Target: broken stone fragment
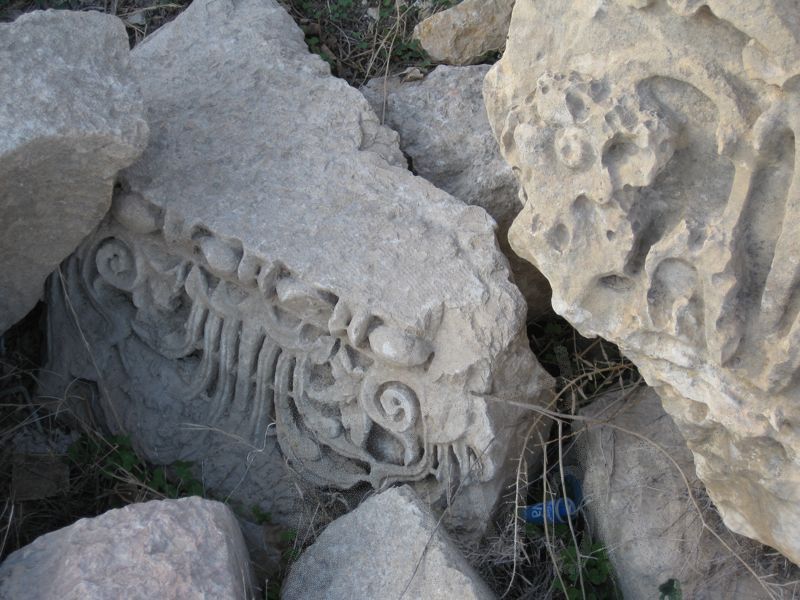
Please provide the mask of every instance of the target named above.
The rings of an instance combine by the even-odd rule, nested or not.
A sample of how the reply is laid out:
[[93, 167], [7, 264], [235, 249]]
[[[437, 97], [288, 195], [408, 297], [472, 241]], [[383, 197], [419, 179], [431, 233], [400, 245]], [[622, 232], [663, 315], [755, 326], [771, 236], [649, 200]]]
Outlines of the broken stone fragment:
[[0, 25], [0, 241], [0, 335], [32, 309], [42, 295], [45, 279], [100, 221], [109, 209], [115, 174], [141, 154], [146, 142], [148, 129], [144, 117], [144, 108], [137, 84], [130, 69], [128, 39], [122, 22], [114, 17], [94, 12], [47, 11], [25, 14], [12, 23]]
[[[626, 393], [613, 393], [603, 396], [581, 411], [581, 416], [592, 419], [578, 437], [580, 464], [583, 475], [584, 510], [590, 522], [593, 538], [603, 544], [614, 567], [615, 579], [624, 598], [658, 598], [659, 588], [671, 580], [678, 581], [683, 598], [744, 598], [755, 600], [772, 598], [756, 578], [744, 569], [736, 556], [703, 527], [701, 517], [711, 524], [728, 545], [749, 559], [741, 538], [737, 541], [703, 500], [704, 490], [696, 475], [691, 453], [672, 419], [664, 412], [658, 395], [649, 387]], [[690, 500], [684, 474], [704, 513], [700, 514]], [[625, 431], [642, 435], [637, 437]]]
[[371, 497], [354, 510], [331, 523], [293, 565], [282, 589], [281, 597], [285, 600], [295, 600], [324, 597], [328, 600], [369, 600], [375, 598], [423, 598], [431, 600], [489, 600], [496, 597], [474, 570], [442, 529], [426, 504], [421, 501], [409, 486], [393, 488]]
[[528, 319], [536, 318], [550, 311], [550, 287], [546, 279], [527, 261], [518, 257], [508, 245], [508, 228], [523, 206], [519, 196], [519, 185], [510, 167], [501, 156], [488, 121], [482, 95], [483, 80], [490, 67], [486, 65], [455, 67], [443, 65], [436, 68], [420, 81], [406, 82], [399, 77], [373, 79], [361, 90], [378, 116], [390, 127], [399, 133], [401, 150], [411, 159], [414, 171], [438, 187], [466, 203], [483, 207], [498, 223], [497, 235], [500, 246], [510, 262], [515, 282], [522, 292], [528, 304]]
[[0, 566], [0, 598], [7, 600], [22, 598], [77, 600], [106, 600], [110, 598], [161, 598], [168, 600], [191, 598], [253, 598], [254, 589], [249, 558], [236, 518], [227, 506], [219, 502], [194, 497], [177, 500], [150, 501], [108, 511], [98, 517], [82, 519], [71, 525], [44, 535], [8, 556]]
[[525, 329], [525, 305], [494, 239], [492, 219], [481, 208], [464, 204], [407, 171], [393, 132], [382, 126], [361, 94], [330, 74], [327, 64], [307, 50], [302, 32], [275, 0], [195, 0], [182, 15], [139, 45], [131, 56], [144, 75], [142, 86], [154, 139], [141, 159], [124, 173], [109, 216], [62, 267], [79, 331], [57, 280], [48, 296], [51, 347], [50, 386], [66, 386], [76, 379], [99, 382], [94, 406], [111, 430], [128, 433], [137, 449], [151, 462], [195, 461], [211, 490], [272, 514], [276, 523], [295, 526], [299, 482], [327, 488], [382, 489], [396, 482], [412, 482], [436, 505], [450, 505], [448, 526], [480, 535], [501, 494], [532, 415], [503, 401], [544, 402], [550, 381], [529, 350]]
[[800, 63], [800, 23], [795, 2], [765, 0], [754, 10], [751, 2], [727, 0], [616, 0], [599, 5], [592, 0], [517, 1], [505, 54], [486, 77], [485, 96], [490, 119], [503, 154], [518, 175], [528, 201], [508, 234], [512, 247], [538, 267], [553, 286], [553, 307], [584, 335], [599, 335], [620, 345], [661, 397], [694, 454], [697, 472], [730, 529], [774, 546], [795, 562], [800, 562], [800, 272], [797, 133], [800, 128], [800, 92], [795, 84]]
[[414, 30], [414, 36], [433, 61], [456, 65], [464, 65], [476, 63], [488, 53], [498, 51], [504, 48], [512, 12], [515, 0], [464, 0], [458, 4], [450, 8], [432, 15], [418, 24]]

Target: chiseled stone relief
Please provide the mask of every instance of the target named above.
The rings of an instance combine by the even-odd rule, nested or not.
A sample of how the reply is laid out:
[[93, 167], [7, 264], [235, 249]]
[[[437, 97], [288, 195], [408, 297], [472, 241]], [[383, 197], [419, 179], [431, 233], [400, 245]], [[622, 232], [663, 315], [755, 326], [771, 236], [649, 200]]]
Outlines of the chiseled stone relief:
[[800, 360], [800, 244], [796, 134], [800, 121], [800, 95], [797, 84], [800, 30], [795, 2], [771, 0], [756, 3], [707, 0], [517, 1], [505, 55], [487, 76], [484, 92], [492, 123], [504, 154], [518, 174], [526, 194], [526, 206], [510, 230], [511, 245], [546, 275], [553, 286], [553, 306], [584, 334], [600, 335], [618, 343], [660, 394], [693, 451], [698, 472], [730, 528], [776, 547], [797, 563], [800, 559], [800, 402], [798, 371]]
[[511, 459], [519, 449], [516, 431], [529, 425], [532, 414], [491, 397], [515, 395], [522, 401], [543, 401], [550, 381], [526, 345], [524, 300], [509, 280], [508, 265], [493, 236], [493, 221], [482, 209], [466, 206], [405, 170], [394, 133], [382, 127], [359, 92], [329, 75], [327, 64], [308, 52], [301, 32], [273, 0], [198, 1], [133, 52], [134, 63], [143, 67], [143, 88], [154, 138], [141, 160], [124, 173], [109, 216], [62, 267], [63, 278], [50, 281], [51, 369], [68, 381], [78, 378], [97, 382], [104, 422], [128, 433], [147, 458], [164, 464], [179, 459], [196, 461], [209, 485], [247, 503], [258, 503], [280, 519], [294, 490], [282, 463], [311, 484], [345, 489], [364, 484], [380, 489], [399, 481], [413, 483], [429, 502], [452, 505], [450, 524], [454, 527], [481, 531], [502, 490]]

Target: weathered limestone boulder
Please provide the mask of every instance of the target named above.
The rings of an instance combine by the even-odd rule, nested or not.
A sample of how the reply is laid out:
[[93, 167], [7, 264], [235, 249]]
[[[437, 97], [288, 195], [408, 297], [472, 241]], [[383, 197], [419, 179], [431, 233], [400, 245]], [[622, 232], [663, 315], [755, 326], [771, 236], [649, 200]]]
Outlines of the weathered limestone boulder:
[[505, 44], [515, 0], [465, 0], [450, 8], [432, 15], [418, 24], [414, 31], [414, 37], [434, 61], [457, 65], [465, 65], [477, 62], [487, 53], [502, 50]]
[[469, 564], [442, 529], [426, 504], [421, 501], [409, 486], [393, 488], [371, 497], [353, 511], [331, 523], [293, 565], [284, 584], [281, 595], [284, 600], [326, 599], [331, 600], [370, 600], [376, 598], [401, 598], [435, 600], [450, 600], [456, 598], [466, 600], [488, 600], [496, 597]]
[[82, 519], [71, 525], [44, 535], [8, 556], [0, 567], [0, 599], [106, 600], [113, 598], [181, 600], [188, 598], [225, 598], [248, 599], [254, 597], [250, 562], [236, 518], [227, 506], [219, 502], [193, 497], [176, 500], [152, 501], [109, 511], [98, 517]]
[[[211, 489], [272, 513], [276, 522], [295, 524], [296, 476], [314, 485], [346, 489], [411, 481], [432, 503], [452, 505], [450, 526], [480, 532], [498, 499], [519, 446], [516, 433], [531, 416], [493, 396], [536, 402], [550, 381], [529, 350], [524, 328], [525, 305], [494, 238], [492, 219], [480, 208], [467, 206], [407, 171], [393, 132], [381, 126], [361, 94], [330, 74], [326, 63], [308, 51], [301, 31], [275, 0], [196, 0], [182, 15], [136, 48], [132, 58], [145, 75], [142, 86], [154, 137], [142, 159], [127, 170], [109, 216], [62, 267], [81, 331], [75, 330], [59, 284], [51, 286], [49, 301], [52, 352], [49, 370], [62, 375], [62, 382], [98, 381], [96, 406], [111, 429], [128, 432], [137, 448], [152, 462], [195, 461]], [[84, 351], [83, 336], [93, 351]]]
[[526, 261], [518, 257], [509, 247], [507, 238], [509, 226], [522, 208], [518, 183], [510, 167], [502, 158], [488, 122], [482, 95], [483, 80], [490, 67], [486, 65], [455, 67], [443, 65], [436, 68], [421, 81], [405, 82], [399, 77], [373, 79], [361, 90], [378, 116], [382, 118], [384, 123], [399, 133], [401, 150], [412, 160], [414, 171], [438, 187], [466, 203], [483, 207], [498, 223], [497, 235], [500, 246], [511, 264], [515, 282], [527, 300], [530, 319], [550, 311], [550, 290], [548, 281]]
[[109, 209], [115, 174], [140, 155], [148, 139], [143, 104], [129, 65], [128, 39], [120, 19], [94, 12], [47, 11], [28, 14], [9, 24], [0, 25], [0, 205], [0, 335], [33, 308], [43, 293], [44, 280], [101, 220]]
[[586, 0], [520, 1], [515, 8], [506, 53], [487, 77], [485, 91], [489, 114], [503, 153], [518, 174], [528, 201], [509, 232], [512, 248], [537, 266], [553, 285], [553, 308], [586, 335], [600, 335], [619, 344], [661, 396], [694, 453], [697, 472], [731, 529], [774, 546], [796, 562], [800, 561], [800, 321], [798, 179], [795, 144], [800, 102], [796, 79], [800, 57], [800, 27], [795, 3], [770, 0], [753, 5], [744, 1], [618, 0], [601, 4]]
[[[590, 520], [592, 537], [603, 543], [613, 564], [617, 582], [624, 598], [659, 598], [659, 588], [672, 579], [679, 583], [683, 598], [728, 600], [734, 598], [753, 600], [770, 597], [766, 590], [712, 534], [703, 528], [700, 516], [689, 498], [685, 481], [676, 467], [654, 444], [668, 452], [685, 474], [696, 498], [702, 499], [704, 489], [696, 476], [691, 452], [671, 418], [664, 411], [658, 396], [651, 388], [642, 388], [629, 394], [612, 393], [600, 398], [581, 411], [582, 416], [594, 419], [578, 437], [580, 462], [583, 473], [584, 510]], [[700, 500], [705, 518], [732, 548], [742, 551], [740, 545]], [[652, 443], [625, 432], [625, 430], [646, 436]]]

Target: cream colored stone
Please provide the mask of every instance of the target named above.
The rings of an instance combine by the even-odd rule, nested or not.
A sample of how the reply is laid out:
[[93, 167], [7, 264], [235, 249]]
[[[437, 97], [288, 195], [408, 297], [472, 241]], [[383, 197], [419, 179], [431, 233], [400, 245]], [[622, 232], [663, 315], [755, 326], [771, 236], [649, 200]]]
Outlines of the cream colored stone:
[[450, 8], [434, 14], [421, 22], [415, 27], [414, 36], [434, 61], [456, 65], [464, 65], [476, 63], [486, 53], [503, 49], [515, 0], [465, 0]]
[[699, 0], [640, 1], [520, 0], [516, 5], [505, 56], [486, 77], [485, 93], [490, 119], [506, 159], [516, 169], [528, 199], [510, 231], [511, 247], [534, 263], [552, 283], [554, 308], [586, 335], [600, 335], [619, 344], [658, 391], [694, 453], [698, 473], [730, 528], [776, 547], [797, 563], [800, 559], [800, 297], [799, 172], [796, 168], [796, 132], [800, 127], [800, 95], [797, 84], [800, 29], [796, 3], [765, 0], [759, 2]]

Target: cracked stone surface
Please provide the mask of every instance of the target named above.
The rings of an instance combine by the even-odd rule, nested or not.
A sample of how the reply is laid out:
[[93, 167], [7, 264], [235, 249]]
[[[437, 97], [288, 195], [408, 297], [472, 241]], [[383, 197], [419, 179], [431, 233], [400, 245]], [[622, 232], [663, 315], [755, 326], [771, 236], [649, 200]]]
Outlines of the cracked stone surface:
[[[153, 138], [142, 159], [125, 172], [109, 216], [62, 267], [81, 331], [76, 330], [57, 281], [50, 286], [49, 320], [54, 348], [48, 370], [59, 375], [61, 388], [77, 380], [98, 383], [92, 405], [111, 429], [128, 432], [138, 450], [154, 463], [194, 460], [211, 490], [272, 513], [277, 523], [294, 524], [298, 481], [315, 486], [363, 490], [409, 481], [434, 506], [450, 505], [448, 528], [480, 536], [512, 470], [520, 436], [533, 414], [504, 401], [545, 402], [551, 381], [530, 352], [525, 331], [525, 304], [494, 237], [492, 219], [480, 207], [468, 206], [407, 171], [395, 134], [381, 125], [361, 93], [330, 75], [327, 64], [307, 50], [301, 30], [274, 0], [196, 0], [181, 16], [144, 41], [131, 55], [139, 68]], [[81, 346], [82, 335], [90, 342], [91, 356]]]
[[[734, 536], [719, 521], [703, 500], [704, 488], [696, 476], [692, 455], [674, 422], [663, 410], [658, 394], [649, 387], [625, 393], [608, 393], [580, 411], [581, 416], [596, 420], [578, 435], [577, 441], [583, 478], [584, 511], [590, 521], [593, 538], [603, 544], [614, 567], [615, 579], [624, 598], [655, 598], [659, 596], [659, 586], [671, 579], [678, 580], [684, 598], [719, 600], [734, 598], [765, 600], [771, 596], [728, 550], [703, 527], [700, 516], [689, 499], [686, 483], [678, 469], [654, 443], [667, 452], [686, 476], [695, 497], [704, 511], [703, 516], [728, 545], [747, 555], [745, 543], [756, 547], [755, 542]], [[630, 435], [625, 430], [644, 436], [647, 440]]]
[[731, 529], [775, 547], [795, 562], [800, 561], [800, 298], [797, 225], [800, 214], [796, 144], [800, 98], [796, 82], [800, 60], [800, 26], [795, 3], [778, 0], [758, 2], [699, 0], [617, 0], [601, 4], [585, 0], [519, 1], [515, 7], [506, 52], [486, 78], [485, 95], [490, 119], [503, 154], [518, 174], [527, 199], [509, 234], [512, 247], [537, 266], [553, 286], [553, 308], [586, 335], [598, 335], [618, 343], [659, 393], [694, 454], [697, 473]]
[[0, 25], [0, 207], [0, 223], [4, 235], [0, 236], [0, 334], [31, 311], [42, 295], [45, 279], [100, 221], [109, 209], [116, 172], [132, 163], [144, 148], [148, 133], [141, 96], [129, 64], [128, 38], [121, 20], [95, 12], [38, 11]]
[[519, 197], [519, 185], [510, 167], [501, 156], [488, 121], [482, 94], [483, 81], [490, 66], [482, 65], [455, 67], [440, 65], [421, 81], [403, 82], [401, 77], [377, 78], [361, 89], [377, 115], [382, 118], [384, 123], [399, 133], [401, 151], [412, 160], [414, 172], [466, 203], [484, 208], [498, 222], [497, 235], [500, 246], [510, 262], [515, 282], [522, 292], [528, 304], [528, 319], [535, 318], [550, 312], [550, 289], [548, 281], [526, 261], [517, 256], [508, 245], [508, 228], [523, 206]]
[[0, 567], [0, 599], [32, 598], [74, 600], [104, 600], [114, 598], [178, 600], [188, 598], [223, 598], [254, 599], [250, 561], [241, 532], [233, 512], [225, 504], [196, 497], [177, 500], [149, 501], [111, 510], [95, 518], [84, 518], [69, 526], [44, 535], [8, 556]]
[[455, 598], [467, 600], [490, 600], [496, 597], [440, 527], [427, 505], [421, 501], [409, 486], [393, 488], [369, 498], [353, 511], [332, 522], [292, 566], [281, 593], [283, 600], [296, 600], [324, 597], [328, 600], [370, 600], [376, 598], [414, 598], [434, 600], [449, 600]]

